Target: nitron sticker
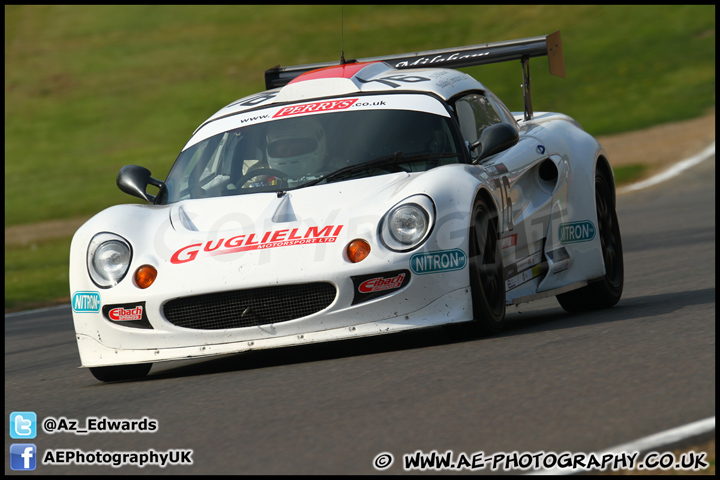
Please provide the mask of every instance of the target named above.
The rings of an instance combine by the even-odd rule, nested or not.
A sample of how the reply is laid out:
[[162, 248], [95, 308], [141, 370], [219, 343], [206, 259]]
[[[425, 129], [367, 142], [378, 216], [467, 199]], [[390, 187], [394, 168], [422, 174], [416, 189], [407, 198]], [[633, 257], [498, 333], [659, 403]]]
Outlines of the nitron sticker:
[[564, 223], [559, 226], [558, 235], [561, 243], [573, 243], [589, 241], [595, 237], [596, 230], [594, 224], [590, 221], [581, 221], [579, 222]]
[[413, 273], [419, 275], [443, 272], [459, 270], [463, 269], [467, 263], [467, 256], [464, 251], [456, 248], [451, 250], [446, 250], [423, 253], [418, 253], [413, 255], [410, 260], [410, 267]]
[[75, 313], [95, 313], [100, 311], [100, 307], [101, 301], [99, 292], [93, 291], [80, 291], [74, 293], [72, 300], [72, 308]]

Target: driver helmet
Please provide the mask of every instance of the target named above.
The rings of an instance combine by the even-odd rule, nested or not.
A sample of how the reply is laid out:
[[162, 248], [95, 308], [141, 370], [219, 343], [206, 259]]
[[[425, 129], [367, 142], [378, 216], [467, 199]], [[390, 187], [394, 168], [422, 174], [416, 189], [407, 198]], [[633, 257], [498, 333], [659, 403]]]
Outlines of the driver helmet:
[[266, 152], [269, 167], [280, 171], [292, 178], [299, 178], [305, 175], [317, 172], [323, 165], [326, 155], [326, 142], [325, 133], [319, 121], [311, 117], [303, 117], [290, 120], [285, 120], [271, 123], [268, 128]]

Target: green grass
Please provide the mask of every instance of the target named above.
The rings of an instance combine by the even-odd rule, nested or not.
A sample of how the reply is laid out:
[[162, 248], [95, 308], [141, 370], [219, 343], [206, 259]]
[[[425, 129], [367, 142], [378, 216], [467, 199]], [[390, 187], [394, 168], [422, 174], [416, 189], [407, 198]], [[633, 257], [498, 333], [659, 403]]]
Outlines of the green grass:
[[[263, 89], [263, 70], [279, 63], [285, 65], [334, 60], [340, 56], [340, 7], [327, 6], [6, 6], [5, 146], [6, 226], [72, 216], [88, 215], [110, 205], [134, 200], [114, 188], [115, 175], [124, 164], [135, 163], [149, 167], [158, 178], [164, 178], [181, 147], [198, 124], [232, 100]], [[715, 103], [714, 6], [411, 6], [346, 6], [344, 14], [344, 49], [347, 57], [364, 57], [526, 37], [562, 31], [568, 79], [549, 76], [545, 58], [531, 61], [534, 110], [562, 111], [576, 118], [589, 132], [598, 135], [643, 128], [656, 123], [699, 116]], [[522, 110], [520, 65], [513, 63], [468, 69], [516, 110]]]
[[57, 301], [69, 304], [69, 292], [68, 267], [71, 238], [47, 240], [43, 242], [32, 242], [22, 245], [5, 245], [5, 311], [44, 305]]
[[623, 185], [636, 182], [640, 180], [648, 169], [648, 165], [638, 164], [632, 164], [634, 165], [615, 166], [613, 169], [616, 185]]
[[[136, 201], [115, 188], [115, 175], [124, 164], [147, 166], [157, 178], [163, 178], [193, 130], [205, 119], [231, 101], [264, 89], [264, 70], [277, 64], [291, 65], [340, 60], [340, 6], [117, 6], [5, 5], [5, 226], [18, 225], [54, 219], [89, 216], [111, 205]], [[529, 37], [561, 30], [568, 78], [550, 77], [545, 58], [531, 60], [533, 104], [536, 111], [558, 111], [571, 115], [593, 135], [605, 135], [703, 115], [715, 102], [715, 5], [609, 6], [459, 6], [455, 5], [385, 6], [344, 6], [344, 50], [346, 58], [359, 58]], [[33, 256], [27, 252], [6, 250], [6, 286], [6, 304], [23, 295], [36, 299], [37, 292], [20, 292], [38, 269], [47, 267], [53, 276], [59, 267], [60, 248], [38, 245], [43, 261], [17, 263], [11, 256]], [[512, 110], [522, 110], [520, 62], [465, 69], [504, 99]], [[29, 272], [8, 281], [8, 270]]]

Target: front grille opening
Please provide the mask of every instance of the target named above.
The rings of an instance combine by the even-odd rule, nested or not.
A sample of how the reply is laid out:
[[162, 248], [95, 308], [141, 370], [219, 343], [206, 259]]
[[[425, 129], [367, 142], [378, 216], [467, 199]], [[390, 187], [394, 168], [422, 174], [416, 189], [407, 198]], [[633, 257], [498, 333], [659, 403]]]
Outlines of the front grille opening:
[[324, 282], [306, 284], [266, 287], [185, 297], [172, 300], [164, 304], [163, 311], [166, 319], [174, 325], [185, 328], [207, 330], [229, 329], [265, 325], [292, 320], [316, 313], [326, 308], [334, 301], [337, 291], [333, 284]]

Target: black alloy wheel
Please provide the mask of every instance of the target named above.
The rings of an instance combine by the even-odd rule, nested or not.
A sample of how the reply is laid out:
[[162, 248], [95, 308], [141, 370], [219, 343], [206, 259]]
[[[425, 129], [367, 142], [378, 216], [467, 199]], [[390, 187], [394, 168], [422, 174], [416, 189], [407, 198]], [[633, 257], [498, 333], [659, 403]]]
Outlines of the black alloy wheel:
[[496, 215], [482, 198], [478, 198], [473, 208], [469, 231], [470, 279], [474, 321], [481, 333], [492, 334], [499, 332], [504, 325], [506, 308], [506, 295], [501, 252], [495, 224]]
[[600, 240], [602, 254], [606, 272], [604, 277], [590, 283], [585, 287], [556, 296], [562, 308], [569, 312], [577, 312], [608, 308], [617, 304], [622, 294], [624, 283], [624, 268], [622, 244], [614, 200], [607, 175], [598, 170], [595, 179], [595, 191], [598, 235]]

